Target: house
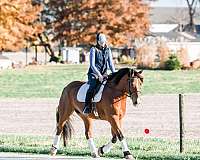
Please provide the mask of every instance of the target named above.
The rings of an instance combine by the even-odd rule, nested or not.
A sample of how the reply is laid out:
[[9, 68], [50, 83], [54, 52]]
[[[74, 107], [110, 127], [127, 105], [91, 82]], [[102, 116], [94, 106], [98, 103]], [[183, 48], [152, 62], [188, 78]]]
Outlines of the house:
[[[187, 49], [190, 63], [191, 62], [195, 60], [200, 58], [200, 33], [198, 32], [197, 32], [194, 34], [193, 34], [186, 32], [180, 32], [178, 31], [179, 25], [177, 24], [152, 24], [150, 28], [150, 31], [152, 35], [150, 39], [162, 40], [163, 41], [166, 43], [171, 52], [175, 53], [182, 48]], [[194, 26], [197, 27], [198, 27], [198, 25]]]
[[5, 69], [12, 68], [12, 61], [7, 58], [7, 57], [0, 54], [0, 69]]
[[62, 59], [63, 61], [68, 63], [79, 64], [80, 62], [80, 52], [82, 49], [83, 48], [73, 47], [63, 47], [61, 53], [62, 51]]
[[196, 10], [198, 11], [194, 17], [195, 25], [196, 32], [192, 33], [188, 32], [186, 28], [188, 21], [189, 17], [188, 16], [188, 9], [186, 8], [161, 7], [156, 7], [151, 10], [151, 17], [150, 17], [152, 25], [151, 24], [150, 30], [151, 36], [146, 38], [151, 41], [161, 40], [164, 41], [167, 45], [171, 52], [175, 53], [182, 48], [187, 49], [190, 63], [191, 62], [195, 60], [200, 58], [200, 15], [200, 10]]

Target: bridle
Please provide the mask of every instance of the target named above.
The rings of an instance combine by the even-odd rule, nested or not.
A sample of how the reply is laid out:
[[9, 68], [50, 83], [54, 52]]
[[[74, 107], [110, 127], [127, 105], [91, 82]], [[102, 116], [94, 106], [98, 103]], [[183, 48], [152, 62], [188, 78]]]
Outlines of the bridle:
[[[136, 94], [141, 93], [141, 91], [136, 89], [137, 88], [133, 87], [133, 81], [136, 77], [137, 80], [139, 77], [134, 75], [132, 78], [132, 76], [134, 72], [134, 69], [129, 69], [128, 78], [128, 93], [125, 94], [126, 96], [131, 97], [132, 97], [134, 93], [138, 93]], [[116, 89], [114, 90], [118, 92], [123, 92], [124, 93], [124, 90], [120, 90]], [[112, 89], [114, 88], [108, 85], [107, 86], [107, 87]], [[131, 88], [134, 88], [133, 92], [132, 90], [131, 92]]]
[[[139, 90], [138, 91], [136, 87], [133, 87], [133, 81], [136, 77], [136, 79], [140, 78], [135, 75], [132, 77], [132, 76], [134, 72], [134, 70], [133, 69], [129, 69], [128, 80], [128, 95], [126, 96], [131, 97], [132, 97], [134, 93], [138, 93], [137, 94], [142, 92]], [[134, 88], [134, 91], [131, 91], [131, 88]]]
[[131, 96], [135, 93], [131, 91], [131, 88], [133, 88], [132, 84], [134, 79], [132, 76], [133, 72], [133, 69], [129, 69], [128, 78], [128, 97], [133, 97]]

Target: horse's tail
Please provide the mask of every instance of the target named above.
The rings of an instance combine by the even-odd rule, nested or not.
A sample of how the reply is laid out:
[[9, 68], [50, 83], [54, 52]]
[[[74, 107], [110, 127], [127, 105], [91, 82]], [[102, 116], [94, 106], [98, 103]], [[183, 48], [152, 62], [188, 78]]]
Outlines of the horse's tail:
[[[63, 127], [62, 135], [63, 137], [63, 143], [66, 148], [67, 140], [71, 139], [73, 131], [73, 128], [70, 117], [68, 120], [69, 121], [66, 121]], [[56, 115], [56, 119], [58, 125], [59, 119], [59, 113], [57, 108]]]

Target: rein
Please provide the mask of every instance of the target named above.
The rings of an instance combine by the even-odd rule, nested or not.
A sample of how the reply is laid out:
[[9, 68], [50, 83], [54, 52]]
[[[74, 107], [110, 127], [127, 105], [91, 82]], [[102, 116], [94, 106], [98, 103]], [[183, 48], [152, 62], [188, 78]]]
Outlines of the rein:
[[125, 92], [125, 88], [122, 90], [117, 89], [113, 87], [110, 87], [108, 84], [107, 87], [116, 91], [120, 93], [125, 93], [125, 95], [128, 96], [130, 95], [126, 93]]
[[133, 72], [133, 69], [129, 69], [128, 80], [128, 97], [132, 97], [133, 93], [131, 90], [131, 88], [132, 86], [133, 88], [132, 83], [134, 79], [132, 76]]

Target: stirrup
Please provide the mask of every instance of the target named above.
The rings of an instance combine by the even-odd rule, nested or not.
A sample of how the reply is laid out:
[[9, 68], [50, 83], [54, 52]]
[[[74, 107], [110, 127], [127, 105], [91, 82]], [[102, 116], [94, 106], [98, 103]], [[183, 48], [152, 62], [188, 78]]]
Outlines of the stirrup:
[[92, 111], [92, 110], [89, 106], [85, 106], [83, 110], [83, 114], [85, 115], [89, 115]]
[[99, 115], [96, 108], [96, 104], [94, 102], [92, 105], [92, 112], [94, 113], [95, 117], [98, 117], [99, 119]]

